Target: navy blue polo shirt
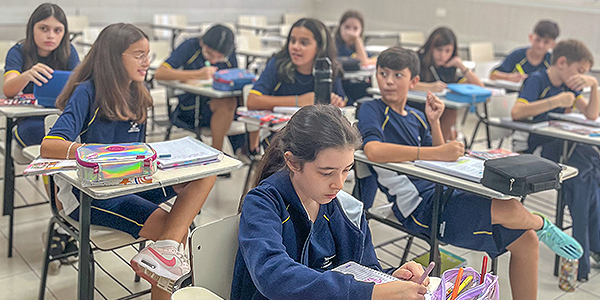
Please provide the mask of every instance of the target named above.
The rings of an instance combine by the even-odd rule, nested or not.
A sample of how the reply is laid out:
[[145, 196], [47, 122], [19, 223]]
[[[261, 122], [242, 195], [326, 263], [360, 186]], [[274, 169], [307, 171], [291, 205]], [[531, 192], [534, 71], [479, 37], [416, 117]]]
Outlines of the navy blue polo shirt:
[[521, 65], [520, 66], [526, 74], [530, 74], [539, 71], [545, 71], [550, 65], [550, 59], [551, 55], [549, 52], [545, 54], [544, 58], [540, 64], [536, 65], [531, 64], [527, 59], [526, 52], [530, 47], [521, 48], [514, 51], [506, 57], [500, 66], [494, 70], [506, 73], [511, 73], [518, 72], [517, 65]]

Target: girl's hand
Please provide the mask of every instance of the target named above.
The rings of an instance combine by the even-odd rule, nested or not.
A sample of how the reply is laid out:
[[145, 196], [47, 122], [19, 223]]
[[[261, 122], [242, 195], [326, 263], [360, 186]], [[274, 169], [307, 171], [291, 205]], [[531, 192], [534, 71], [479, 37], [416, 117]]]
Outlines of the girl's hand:
[[382, 299], [383, 300], [421, 300], [425, 299], [424, 296], [427, 292], [427, 288], [422, 285], [409, 281], [395, 281], [376, 285], [374, 287], [372, 297], [371, 299], [376, 300]]
[[38, 63], [22, 74], [29, 81], [41, 87], [43, 83], [47, 83], [48, 79], [52, 78], [53, 69], [46, 65], [41, 63]]
[[439, 120], [445, 108], [444, 104], [438, 97], [434, 95], [430, 92], [428, 92], [426, 98], [425, 113], [428, 119], [432, 122]]
[[431, 83], [431, 91], [434, 92], [442, 92], [447, 88], [447, 84], [441, 81], [438, 81]]
[[453, 67], [463, 70], [465, 68], [462, 61], [459, 56], [454, 56], [443, 66], [448, 68]]
[[[391, 275], [395, 277], [403, 280], [410, 281], [417, 283], [420, 279], [424, 272], [423, 267], [419, 264], [413, 261], [409, 261], [403, 265]], [[429, 278], [428, 276], [422, 284], [424, 286], [429, 286]]]
[[313, 105], [315, 100], [315, 93], [313, 92], [309, 92], [298, 96], [298, 106], [301, 107], [311, 105]]
[[204, 67], [203, 67], [197, 71], [197, 79], [211, 79], [216, 71], [218, 70], [218, 68], [214, 66], [206, 66]]
[[344, 102], [343, 98], [338, 95], [334, 93], [331, 93], [330, 100], [331, 105], [339, 107], [345, 107], [346, 103], [347, 102]]

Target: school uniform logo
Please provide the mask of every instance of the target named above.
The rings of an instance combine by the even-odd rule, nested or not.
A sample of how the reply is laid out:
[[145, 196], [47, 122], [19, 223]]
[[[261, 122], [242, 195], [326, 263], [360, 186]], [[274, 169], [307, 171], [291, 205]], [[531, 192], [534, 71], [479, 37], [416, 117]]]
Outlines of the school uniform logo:
[[333, 260], [336, 256], [338, 254], [335, 254], [329, 257], [324, 257], [324, 261], [321, 267], [321, 269], [327, 269], [333, 264]]
[[140, 132], [139, 124], [136, 122], [130, 121], [130, 127], [128, 131], [128, 133], [136, 133]]

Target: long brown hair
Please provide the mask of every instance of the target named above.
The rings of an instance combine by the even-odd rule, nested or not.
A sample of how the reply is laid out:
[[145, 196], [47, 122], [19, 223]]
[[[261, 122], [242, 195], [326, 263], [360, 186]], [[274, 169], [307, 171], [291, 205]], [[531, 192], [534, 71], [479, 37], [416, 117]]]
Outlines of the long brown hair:
[[[364, 21], [363, 14], [358, 11], [354, 10], [350, 10], [345, 12], [342, 16], [338, 25], [335, 33], [335, 37], [336, 41], [340, 41], [344, 43], [345, 43], [342, 38], [341, 35], [341, 29], [342, 25], [346, 20], [350, 18], [354, 18], [358, 20], [361, 26], [361, 31], [360, 35], [362, 38], [364, 31]], [[354, 51], [355, 49], [354, 45], [353, 44], [350, 48]]]
[[277, 68], [278, 78], [285, 83], [291, 84], [295, 84], [295, 72], [296, 68], [291, 59], [289, 52], [289, 47], [292, 30], [297, 27], [303, 27], [311, 31], [317, 44], [317, 52], [314, 59], [325, 57], [328, 57], [332, 63], [333, 74], [333, 78], [342, 70], [336, 58], [337, 54], [337, 50], [330, 33], [326, 26], [319, 20], [308, 18], [302, 18], [294, 23], [290, 29], [286, 43], [281, 50], [275, 56]]
[[362, 142], [361, 135], [342, 114], [339, 108], [329, 105], [312, 105], [303, 107], [294, 114], [286, 126], [277, 133], [266, 150], [256, 175], [254, 186], [256, 186], [264, 179], [281, 170], [286, 168], [284, 153], [290, 151], [302, 166], [307, 162], [315, 161], [320, 151], [330, 148], [342, 149], [347, 148], [358, 149]]
[[50, 17], [56, 18], [60, 23], [64, 25], [64, 35], [57, 48], [50, 53], [49, 58], [51, 68], [59, 70], [68, 70], [68, 63], [71, 53], [71, 47], [67, 21], [65, 13], [58, 5], [49, 3], [43, 3], [37, 7], [29, 18], [26, 28], [26, 38], [22, 41], [23, 53], [23, 69], [24, 71], [29, 69], [38, 62], [38, 57], [37, 46], [34, 39], [34, 33], [33, 33], [35, 24]]
[[74, 71], [61, 94], [56, 101], [56, 105], [59, 109], [63, 110], [77, 86], [87, 80], [93, 80], [95, 87], [95, 106], [99, 108], [99, 116], [114, 121], [122, 121], [133, 120], [137, 122], [142, 122], [146, 121], [147, 110], [152, 104], [152, 99], [148, 90], [142, 82], [131, 81], [122, 62], [122, 54], [132, 44], [144, 39], [148, 39], [147, 35], [138, 28], [130, 24], [118, 23], [104, 28], [93, 45], [90, 51], [81, 64]]
[[455, 57], [457, 54], [457, 39], [455, 34], [450, 28], [446, 27], [439, 27], [433, 31], [426, 42], [418, 51], [421, 58], [421, 81], [426, 82], [431, 82], [436, 80], [435, 77], [431, 71], [429, 67], [433, 65], [433, 49], [447, 45], [453, 45], [453, 52], [451, 57]]

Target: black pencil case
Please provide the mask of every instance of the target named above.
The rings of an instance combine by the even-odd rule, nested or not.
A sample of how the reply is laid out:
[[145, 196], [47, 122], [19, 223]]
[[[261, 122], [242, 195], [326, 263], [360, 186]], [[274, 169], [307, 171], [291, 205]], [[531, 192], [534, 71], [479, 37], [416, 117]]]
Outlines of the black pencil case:
[[481, 183], [485, 186], [498, 191], [504, 194], [515, 196], [524, 196], [528, 194], [547, 190], [560, 188], [559, 176], [562, 169], [558, 164], [546, 159], [536, 156], [528, 154], [489, 160], [485, 161], [483, 176]]

